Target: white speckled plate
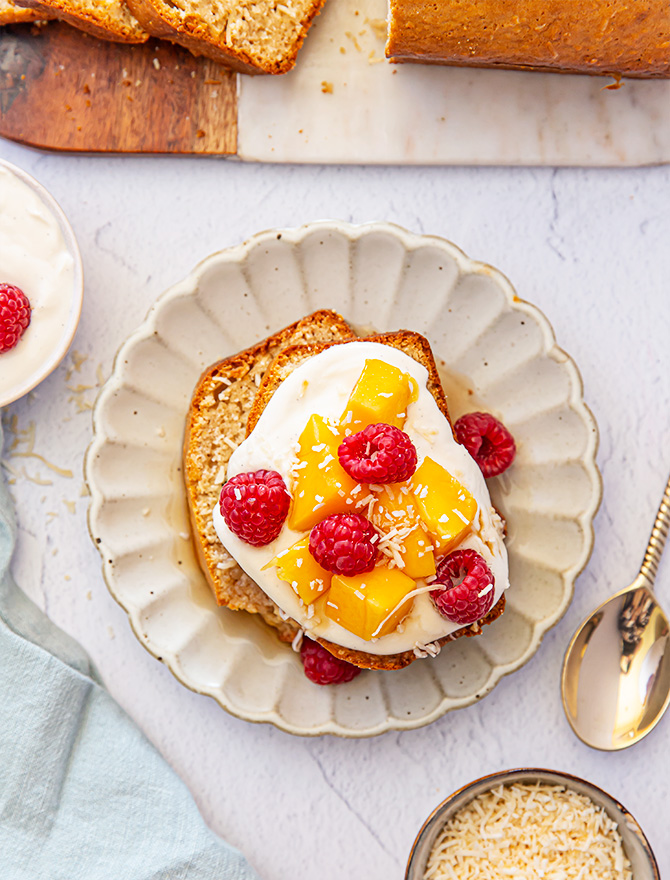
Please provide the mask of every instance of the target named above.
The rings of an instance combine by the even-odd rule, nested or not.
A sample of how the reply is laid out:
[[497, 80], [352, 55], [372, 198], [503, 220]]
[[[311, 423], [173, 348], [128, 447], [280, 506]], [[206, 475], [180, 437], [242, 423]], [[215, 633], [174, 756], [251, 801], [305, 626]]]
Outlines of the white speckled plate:
[[[492, 267], [471, 261], [451, 243], [380, 223], [358, 226], [326, 221], [297, 229], [262, 233], [240, 246], [211, 256], [158, 300], [141, 326], [122, 346], [95, 408], [95, 436], [86, 459], [86, 475], [91, 492], [90, 529], [103, 557], [103, 571], [110, 591], [127, 612], [138, 639], [189, 688], [215, 698], [228, 712], [252, 721], [270, 722], [289, 732], [306, 735], [329, 733], [356, 737], [421, 726], [488, 693], [502, 676], [521, 667], [536, 651], [544, 633], [558, 621], [570, 602], [575, 578], [587, 562], [592, 545], [592, 520], [600, 500], [601, 486], [595, 463], [597, 428], [583, 401], [580, 376], [572, 360], [557, 346], [549, 323], [536, 308], [518, 299], [508, 281]], [[299, 658], [254, 616], [217, 607], [193, 555], [180, 467], [183, 430], [191, 393], [204, 367], [244, 348], [306, 314], [323, 307], [336, 309], [354, 324], [383, 331], [409, 327], [426, 335], [445, 366], [445, 383], [454, 416], [479, 405], [500, 416], [517, 438], [518, 456], [513, 468], [491, 485], [494, 502], [507, 520], [511, 571], [506, 613], [481, 636], [447, 644], [437, 659], [418, 661], [400, 672], [361, 674], [351, 683], [330, 688], [313, 685], [304, 677]]]

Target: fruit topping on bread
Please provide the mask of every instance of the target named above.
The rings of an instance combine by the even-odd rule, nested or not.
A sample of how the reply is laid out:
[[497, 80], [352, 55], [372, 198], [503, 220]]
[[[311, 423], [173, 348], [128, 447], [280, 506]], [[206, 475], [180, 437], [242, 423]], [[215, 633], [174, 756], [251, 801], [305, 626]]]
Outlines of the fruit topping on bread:
[[463, 444], [479, 466], [484, 476], [488, 478], [500, 475], [512, 464], [516, 453], [516, 448], [514, 440], [511, 434], [504, 425], [489, 413], [473, 412], [464, 415], [458, 419], [454, 426], [455, 435], [458, 441]]
[[[444, 395], [427, 340], [407, 331], [357, 340], [337, 315], [329, 324], [342, 339], [282, 346], [253, 382], [256, 392], [248, 410], [235, 409], [240, 422], [246, 414], [246, 437], [218, 470], [220, 495], [212, 505], [214, 530], [202, 535], [200, 485], [206, 485], [211, 500], [211, 481], [204, 475], [201, 425], [203, 384], [208, 388], [207, 436], [217, 422], [210, 370], [196, 391], [186, 441], [187, 486], [201, 553], [221, 604], [259, 612], [287, 638], [303, 633], [338, 658], [366, 668], [399, 669], [420, 656], [435, 655], [443, 643], [463, 635], [473, 635], [503, 612], [508, 575], [501, 520], [493, 509], [482, 473], [467, 451], [454, 437]], [[247, 352], [217, 366], [220, 379], [244, 362], [247, 376], [256, 359]], [[233, 379], [217, 393], [229, 400]], [[234, 414], [228, 405], [217, 415], [232, 420]], [[286, 342], [295, 332], [296, 325], [281, 333]], [[216, 583], [218, 572], [227, 575], [224, 586]], [[220, 538], [217, 555], [211, 552]]]

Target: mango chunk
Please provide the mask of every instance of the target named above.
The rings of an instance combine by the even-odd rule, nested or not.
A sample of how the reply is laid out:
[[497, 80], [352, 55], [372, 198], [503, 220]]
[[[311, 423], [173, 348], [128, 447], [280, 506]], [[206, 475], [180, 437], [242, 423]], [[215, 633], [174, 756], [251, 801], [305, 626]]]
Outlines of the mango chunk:
[[446, 552], [462, 540], [469, 531], [477, 510], [477, 503], [471, 494], [444, 468], [428, 457], [426, 457], [409, 482], [418, 507], [420, 518], [428, 529], [437, 550]]
[[413, 596], [404, 600], [408, 593], [417, 588], [414, 580], [396, 568], [392, 569], [379, 565], [371, 572], [349, 577], [334, 575], [331, 582], [331, 587], [324, 601], [326, 615], [349, 631], [363, 639], [368, 640], [386, 635], [396, 629], [409, 612], [413, 602]]
[[371, 519], [384, 535], [391, 535], [390, 539], [397, 549], [401, 564], [399, 566], [405, 574], [414, 579], [428, 577], [436, 573], [436, 569], [431, 537], [421, 522], [417, 502], [406, 483], [391, 486], [387, 485], [378, 494], [372, 512]]
[[330, 588], [332, 574], [321, 567], [316, 561], [309, 550], [309, 536], [306, 536], [273, 558], [266, 567], [274, 566], [278, 577], [282, 580], [289, 582], [294, 590], [303, 602], [309, 605]]
[[385, 423], [400, 428], [404, 425], [408, 405], [418, 397], [418, 387], [416, 382], [410, 375], [391, 365], [376, 359], [367, 359], [363, 370], [351, 394], [341, 420], [341, 426], [348, 433], [354, 433], [362, 430], [370, 424]]
[[292, 493], [293, 500], [288, 519], [288, 527], [298, 532], [311, 529], [316, 523], [333, 514], [346, 512], [353, 509], [352, 491], [359, 485], [340, 466], [337, 451], [342, 439], [320, 415], [312, 415], [299, 439], [298, 463], [294, 470]]

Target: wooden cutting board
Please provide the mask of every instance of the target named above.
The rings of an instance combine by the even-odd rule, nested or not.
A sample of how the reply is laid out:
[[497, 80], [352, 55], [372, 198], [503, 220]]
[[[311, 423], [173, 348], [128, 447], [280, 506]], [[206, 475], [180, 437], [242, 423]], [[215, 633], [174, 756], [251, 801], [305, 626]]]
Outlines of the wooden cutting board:
[[234, 155], [237, 149], [237, 117], [236, 74], [211, 61], [194, 57], [187, 51], [160, 40], [137, 46], [100, 41], [64, 24], [53, 22], [44, 27], [22, 25], [0, 28], [0, 135], [33, 146], [67, 151]]

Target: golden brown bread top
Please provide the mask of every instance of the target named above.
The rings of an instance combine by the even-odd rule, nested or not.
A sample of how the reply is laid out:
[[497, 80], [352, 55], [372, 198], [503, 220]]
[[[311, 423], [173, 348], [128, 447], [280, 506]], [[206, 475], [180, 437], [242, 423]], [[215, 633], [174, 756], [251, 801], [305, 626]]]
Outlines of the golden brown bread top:
[[636, 77], [670, 77], [670, 3], [664, 0], [528, 0], [391, 0], [386, 54], [391, 60], [485, 67], [493, 67]]

